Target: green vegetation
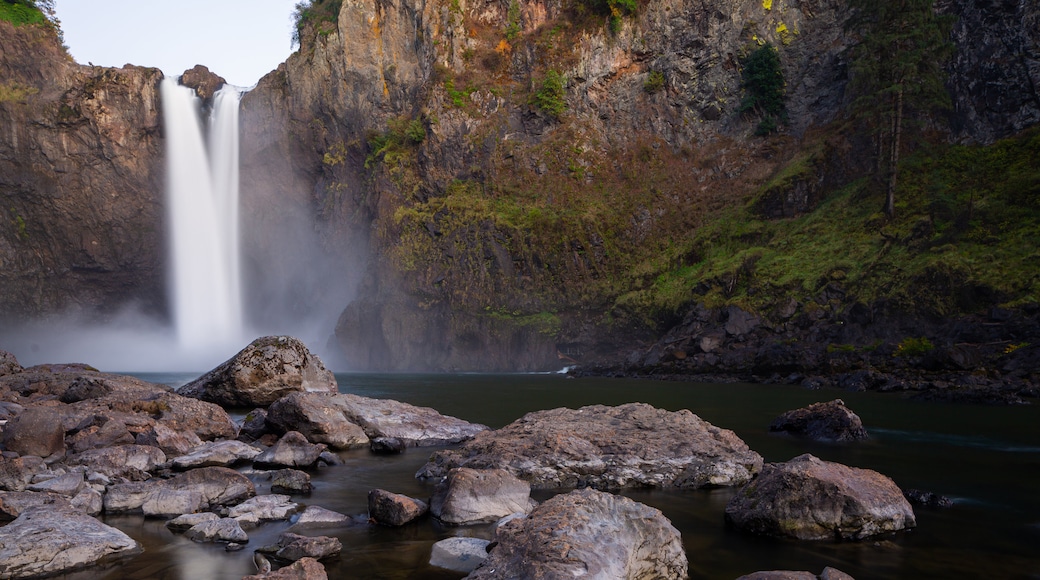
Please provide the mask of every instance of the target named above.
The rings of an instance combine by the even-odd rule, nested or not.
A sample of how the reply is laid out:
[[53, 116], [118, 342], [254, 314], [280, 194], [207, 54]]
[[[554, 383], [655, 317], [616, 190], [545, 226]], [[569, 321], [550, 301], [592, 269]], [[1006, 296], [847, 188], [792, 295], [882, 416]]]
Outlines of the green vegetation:
[[852, 49], [850, 90], [854, 93], [853, 112], [875, 135], [879, 144], [876, 177], [883, 182], [886, 194], [885, 211], [891, 217], [895, 212], [895, 198], [901, 157], [904, 148], [916, 146], [914, 128], [907, 123], [911, 120], [923, 122], [936, 112], [950, 107], [950, 98], [945, 86], [944, 64], [952, 53], [953, 45], [949, 38], [951, 19], [934, 13], [934, 0], [852, 0], [850, 4], [855, 12], [849, 23], [859, 37], [859, 43]]
[[907, 337], [897, 345], [894, 355], [901, 357], [916, 357], [925, 355], [934, 350], [934, 345], [930, 340], [924, 337]]
[[615, 34], [620, 31], [623, 17], [636, 14], [638, 10], [638, 5], [636, 0], [580, 0], [583, 4], [594, 12], [608, 17], [610, 29]]
[[566, 83], [564, 78], [558, 71], [550, 69], [546, 73], [540, 88], [536, 91], [532, 97], [532, 104], [537, 108], [551, 117], [558, 120], [567, 107], [565, 100], [566, 91], [565, 90]]
[[385, 164], [391, 171], [393, 177], [402, 164], [408, 164], [414, 155], [414, 148], [426, 138], [426, 131], [422, 119], [409, 119], [405, 116], [389, 120], [387, 130], [382, 133], [373, 133], [367, 138], [368, 152], [364, 165], [366, 169], [371, 169], [381, 162]]
[[663, 89], [665, 84], [665, 79], [664, 75], [661, 71], [651, 70], [643, 86], [645, 92], [650, 93], [655, 93]]
[[293, 46], [301, 45], [305, 31], [312, 26], [316, 35], [326, 36], [336, 29], [339, 14], [342, 4], [342, 0], [305, 0], [296, 4], [293, 16], [294, 26], [291, 40]]
[[34, 87], [26, 86], [20, 84], [16, 82], [8, 82], [6, 83], [0, 83], [0, 103], [24, 103], [31, 96], [37, 93], [38, 89]]
[[745, 116], [755, 116], [761, 119], [754, 134], [761, 136], [776, 132], [781, 124], [786, 123], [787, 114], [784, 102], [785, 90], [785, 82], [777, 49], [768, 43], [753, 51], [745, 60], [742, 71], [744, 95], [738, 111]]
[[49, 22], [48, 15], [53, 16], [53, 0], [0, 0], [0, 20], [11, 22], [16, 26], [25, 25], [44, 25]]
[[507, 17], [507, 25], [505, 35], [507, 40], [511, 42], [517, 38], [522, 29], [521, 24], [521, 14], [519, 4], [517, 0], [511, 0], [508, 8]]

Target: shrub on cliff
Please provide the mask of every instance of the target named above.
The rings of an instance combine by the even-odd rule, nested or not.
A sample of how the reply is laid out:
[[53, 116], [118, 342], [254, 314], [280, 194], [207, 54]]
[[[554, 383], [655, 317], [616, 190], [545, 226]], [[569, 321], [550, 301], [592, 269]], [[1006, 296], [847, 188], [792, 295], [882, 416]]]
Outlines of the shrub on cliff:
[[740, 104], [739, 110], [740, 114], [760, 116], [761, 119], [755, 131], [755, 135], [765, 135], [777, 131], [779, 125], [786, 122], [787, 114], [784, 102], [785, 90], [785, 81], [777, 48], [767, 43], [750, 54], [744, 62], [743, 79], [744, 96]]
[[301, 45], [304, 34], [308, 27], [314, 27], [319, 35], [326, 35], [335, 29], [340, 9], [342, 5], [342, 0], [307, 0], [297, 3], [293, 14], [294, 26], [292, 36], [292, 46]]
[[533, 95], [532, 102], [538, 109], [557, 120], [567, 108], [565, 100], [565, 79], [560, 73], [554, 70], [547, 71], [542, 83], [541, 88]]

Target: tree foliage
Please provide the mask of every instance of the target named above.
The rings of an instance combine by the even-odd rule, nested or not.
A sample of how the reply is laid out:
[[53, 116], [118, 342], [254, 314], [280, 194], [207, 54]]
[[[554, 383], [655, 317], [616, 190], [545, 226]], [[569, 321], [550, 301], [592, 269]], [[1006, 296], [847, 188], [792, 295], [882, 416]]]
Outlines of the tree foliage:
[[57, 25], [58, 21], [55, 14], [54, 0], [0, 0], [0, 19], [11, 22], [16, 25], [31, 24], [44, 24], [51, 23]]
[[565, 89], [566, 83], [564, 78], [558, 71], [550, 69], [546, 74], [543, 80], [541, 88], [534, 93], [533, 98], [533, 104], [539, 109], [555, 119], [558, 119], [567, 108], [565, 97]]
[[894, 195], [898, 179], [898, 165], [902, 148], [914, 145], [914, 129], [936, 113], [950, 107], [950, 98], [945, 86], [944, 64], [952, 52], [952, 43], [949, 39], [950, 20], [935, 13], [933, 0], [849, 0], [854, 12], [848, 25], [859, 38], [851, 53], [851, 90], [854, 96], [852, 107], [854, 116], [870, 128], [877, 140], [877, 176], [885, 181], [886, 194], [885, 211], [891, 217], [895, 212]]
[[623, 17], [636, 14], [638, 7], [636, 0], [582, 0], [583, 3], [597, 13], [604, 15], [608, 17], [611, 31], [615, 33], [620, 31], [622, 20]]
[[780, 124], [786, 123], [787, 113], [784, 101], [785, 95], [785, 83], [779, 53], [775, 47], [767, 43], [754, 51], [745, 59], [742, 73], [744, 94], [738, 111], [743, 114], [759, 116], [761, 120], [756, 130], [756, 135], [765, 135], [776, 131]]
[[291, 41], [293, 46], [300, 45], [305, 31], [309, 26], [317, 28], [317, 34], [327, 34], [335, 27], [343, 0], [304, 0], [296, 4], [292, 17], [294, 24]]

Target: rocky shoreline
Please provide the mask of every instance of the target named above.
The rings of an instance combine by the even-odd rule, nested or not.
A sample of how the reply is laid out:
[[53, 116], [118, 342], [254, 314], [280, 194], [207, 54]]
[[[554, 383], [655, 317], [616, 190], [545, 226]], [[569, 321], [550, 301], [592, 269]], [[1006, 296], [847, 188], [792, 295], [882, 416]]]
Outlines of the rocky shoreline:
[[[635, 488], [683, 489], [741, 487], [725, 510], [728, 524], [747, 533], [802, 539], [863, 539], [914, 527], [916, 521], [910, 504], [892, 480], [879, 473], [802, 456], [783, 463], [766, 463], [731, 431], [710, 424], [687, 410], [671, 412], [640, 403], [532, 412], [497, 431], [402, 402], [339, 394], [335, 379], [301, 342], [290, 337], [263, 337], [231, 359], [178, 391], [125, 376], [103, 373], [84, 365], [46, 365], [23, 369], [11, 355], [0, 352], [0, 521], [10, 521], [0, 527], [0, 578], [31, 578], [117, 565], [144, 549], [136, 541], [96, 518], [103, 513], [166, 519], [168, 531], [196, 542], [223, 544], [228, 552], [251, 548], [260, 578], [328, 578], [324, 565], [345, 550], [334, 530], [357, 525], [402, 526], [430, 514], [443, 527], [496, 523], [491, 540], [452, 538], [434, 544], [431, 564], [473, 578], [553, 578], [587, 569], [593, 578], [688, 578], [688, 563], [679, 532], [659, 510], [611, 492]], [[415, 476], [433, 487], [429, 501], [377, 488], [368, 492], [368, 521], [306, 503], [311, 474], [341, 462], [335, 451], [368, 447], [374, 455], [429, 445], [452, 445], [434, 452]], [[858, 417], [839, 400], [795, 410], [778, 418], [770, 428], [808, 439], [851, 442], [866, 436]], [[271, 545], [250, 546], [250, 534], [268, 522], [293, 522]], [[223, 407], [207, 400], [258, 405], [243, 421], [235, 422]], [[531, 499], [532, 488], [559, 492], [541, 504]], [[827, 577], [846, 578], [830, 568]]]

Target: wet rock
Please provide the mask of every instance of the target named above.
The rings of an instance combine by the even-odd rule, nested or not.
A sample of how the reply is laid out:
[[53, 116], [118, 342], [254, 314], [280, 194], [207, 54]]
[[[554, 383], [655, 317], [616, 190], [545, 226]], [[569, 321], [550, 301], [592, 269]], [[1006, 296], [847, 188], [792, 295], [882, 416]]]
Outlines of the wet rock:
[[15, 491], [24, 491], [35, 475], [47, 471], [47, 467], [42, 458], [35, 456], [29, 456], [10, 458], [0, 455], [0, 490]]
[[299, 505], [291, 501], [289, 495], [271, 494], [251, 498], [231, 508], [228, 512], [228, 516], [237, 520], [242, 524], [255, 525], [265, 521], [286, 520], [299, 509]]
[[260, 548], [256, 551], [269, 555], [277, 560], [288, 561], [296, 561], [306, 558], [322, 559], [338, 555], [342, 550], [342, 543], [336, 538], [325, 536], [305, 536], [289, 532], [284, 532], [279, 537], [277, 544]]
[[183, 532], [201, 523], [208, 521], [215, 521], [220, 519], [220, 516], [211, 512], [196, 513], [183, 514], [166, 522], [166, 527], [172, 531]]
[[444, 415], [429, 407], [420, 407], [387, 399], [373, 399], [350, 394], [341, 394], [334, 398], [343, 411], [348, 420], [361, 426], [370, 438], [386, 437], [398, 439], [409, 446], [431, 446], [457, 443], [471, 439], [475, 434], [487, 430], [486, 426], [470, 423], [457, 418]]
[[248, 536], [241, 527], [238, 521], [232, 518], [218, 518], [220, 519], [200, 522], [184, 532], [186, 538], [199, 543], [212, 542], [228, 542], [243, 543], [248, 542]]
[[350, 516], [317, 506], [308, 506], [295, 522], [295, 526], [316, 526], [337, 525], [346, 524], [352, 522]]
[[431, 501], [430, 510], [433, 515], [445, 523], [460, 525], [494, 522], [503, 517], [516, 512], [528, 512], [535, 504], [530, 497], [531, 484], [518, 478], [508, 471], [503, 469], [478, 470], [467, 468], [457, 468], [449, 471], [444, 481], [438, 484]]
[[257, 408], [246, 415], [240, 428], [239, 433], [239, 438], [246, 442], [253, 442], [258, 440], [269, 432], [270, 428], [266, 421], [267, 415], [267, 410], [262, 408]]
[[785, 412], [774, 420], [769, 427], [770, 431], [786, 433], [819, 441], [837, 441], [842, 442], [866, 439], [868, 435], [859, 416], [849, 409], [840, 398], [829, 402], [812, 404], [807, 407]]
[[821, 460], [806, 453], [785, 463], [767, 464], [757, 478], [742, 489], [727, 505], [725, 513], [727, 522], [742, 530], [758, 534], [813, 540], [824, 539], [858, 539], [915, 526], [916, 520], [910, 505], [892, 480], [872, 470], [860, 469]]
[[255, 486], [246, 476], [234, 470], [222, 467], [206, 467], [192, 470], [167, 480], [118, 484], [109, 487], [104, 499], [106, 512], [122, 512], [139, 510], [151, 496], [167, 490], [194, 491], [202, 494], [204, 509], [221, 505], [234, 505], [256, 495]]
[[56, 493], [70, 498], [76, 496], [85, 486], [84, 476], [82, 471], [76, 471], [30, 484], [27, 488], [30, 491]]
[[369, 517], [380, 524], [392, 526], [400, 526], [410, 522], [425, 514], [429, 508], [425, 502], [400, 494], [392, 493], [378, 488], [369, 492], [368, 497]]
[[9, 420], [0, 433], [0, 442], [7, 450], [16, 452], [20, 455], [31, 455], [45, 458], [65, 455], [65, 432], [60, 411], [53, 407], [27, 407], [14, 419]]
[[948, 508], [953, 506], [954, 502], [949, 498], [929, 491], [925, 491], [911, 488], [903, 490], [903, 495], [911, 504], [931, 508]]
[[273, 403], [268, 410], [266, 422], [280, 432], [297, 431], [301, 433], [311, 442], [327, 444], [331, 449], [345, 449], [363, 447], [369, 443], [369, 439], [362, 427], [347, 419], [341, 406], [337, 404], [336, 398], [320, 393], [292, 393]]
[[488, 556], [487, 548], [490, 541], [477, 538], [456, 537], [438, 541], [433, 545], [430, 558], [430, 565], [462, 573], [469, 573], [478, 567]]
[[83, 466], [111, 478], [123, 476], [133, 479], [147, 479], [147, 472], [152, 472], [165, 463], [167, 458], [161, 450], [155, 447], [138, 445], [120, 445], [108, 448], [92, 449], [70, 457], [65, 462], [71, 466]]
[[2, 350], [0, 350], [0, 376], [19, 373], [24, 369], [18, 362], [16, 358], [12, 353]]
[[294, 431], [289, 431], [272, 446], [255, 457], [254, 464], [259, 467], [301, 467], [306, 468], [315, 466], [321, 455], [326, 449], [325, 444], [311, 444], [301, 433]]
[[147, 495], [141, 507], [143, 515], [147, 517], [155, 517], [168, 518], [183, 514], [194, 513], [208, 506], [201, 492], [191, 489], [174, 489], [161, 487], [155, 491]]
[[377, 454], [396, 454], [403, 453], [406, 448], [405, 443], [400, 439], [392, 437], [376, 437], [370, 441], [370, 451]]
[[268, 406], [284, 396], [293, 392], [318, 392], [335, 394], [338, 389], [335, 378], [318, 357], [312, 354], [302, 342], [295, 338], [286, 336], [268, 336], [257, 339], [226, 362], [178, 390], [181, 395], [195, 398], [229, 407], [245, 407]]
[[536, 488], [547, 488], [588, 486], [597, 488], [668, 487], [690, 488], [737, 485], [747, 482], [761, 469], [762, 459], [731, 431], [713, 426], [687, 410], [668, 412], [639, 402], [615, 407], [596, 405], [574, 410], [562, 408], [531, 413], [499, 430], [483, 432], [454, 450], [436, 451], [416, 475], [420, 478], [441, 478], [456, 466], [481, 469], [500, 468], [508, 470]]
[[102, 559], [135, 554], [140, 551], [140, 546], [126, 534], [91, 517], [70, 508], [50, 507], [23, 512], [17, 519], [0, 529], [0, 558], [4, 578], [22, 578], [51, 575], [87, 567]]
[[225, 79], [212, 72], [205, 65], [197, 65], [192, 68], [184, 71], [180, 79], [180, 84], [194, 90], [200, 99], [206, 102], [211, 101], [215, 93], [226, 83]]
[[311, 493], [312, 489], [311, 476], [305, 472], [293, 469], [283, 469], [272, 472], [271, 484], [271, 488], [274, 493], [303, 494]]
[[826, 567], [821, 574], [816, 575], [806, 571], [789, 571], [785, 570], [763, 571], [754, 572], [746, 575], [741, 576], [736, 580], [854, 580], [851, 576], [832, 567]]
[[659, 510], [620, 496], [588, 489], [584, 489], [553, 497], [532, 510], [527, 517], [514, 519], [498, 527], [493, 540], [499, 543], [490, 551], [486, 561], [466, 578], [473, 580], [569, 578], [573, 577], [687, 579], [688, 562], [679, 533]]
[[171, 463], [174, 468], [182, 470], [199, 467], [218, 466], [223, 466], [227, 467], [243, 461], [251, 460], [262, 452], [258, 449], [238, 440], [225, 440], [205, 443], [187, 454], [173, 459]]
[[288, 566], [279, 569], [275, 571], [269, 571], [254, 575], [244, 577], [242, 580], [329, 580], [323, 564], [312, 558], [302, 558]]

